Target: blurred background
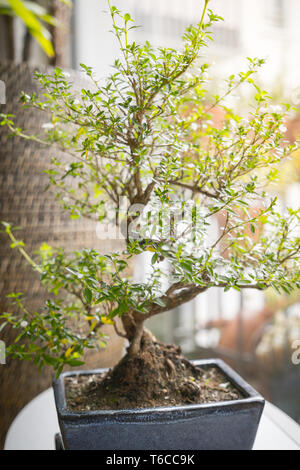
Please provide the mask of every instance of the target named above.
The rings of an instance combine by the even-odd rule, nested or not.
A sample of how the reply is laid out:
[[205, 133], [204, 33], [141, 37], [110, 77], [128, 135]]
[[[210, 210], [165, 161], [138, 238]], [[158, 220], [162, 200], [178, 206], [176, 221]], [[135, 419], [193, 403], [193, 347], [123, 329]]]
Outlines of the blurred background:
[[[300, 296], [277, 296], [273, 292], [235, 291], [225, 293], [218, 289], [213, 289], [191, 302], [154, 320], [148, 325], [161, 340], [179, 343], [189, 358], [220, 357], [236, 369], [269, 400], [300, 423], [300, 365], [292, 364], [293, 342], [300, 339]], [[36, 67], [60, 66], [71, 70], [75, 80], [83, 79], [77, 72], [80, 62], [93, 67], [99, 80], [112, 71], [110, 67], [118, 53], [118, 45], [110, 32], [111, 26], [105, 0], [91, 0], [23, 2], [40, 25], [40, 29], [25, 21], [24, 11], [11, 8], [9, 1], [0, 0], [0, 79], [7, 83], [11, 96], [22, 90], [32, 89], [30, 70]], [[286, 124], [288, 140], [293, 141], [300, 135], [300, 82], [300, 1], [294, 0], [211, 0], [209, 7], [225, 19], [214, 27], [214, 43], [203, 52], [203, 61], [213, 64], [209, 75], [216, 77], [210, 86], [220, 87], [224, 78], [245, 69], [246, 57], [266, 58], [266, 64], [260, 72], [258, 81], [274, 98], [275, 103], [289, 102], [297, 109]], [[84, 227], [79, 221], [69, 229], [66, 221], [56, 208], [42, 203], [33, 212], [32, 199], [36, 189], [24, 182], [25, 175], [32, 182], [41, 169], [24, 161], [24, 149], [17, 149], [17, 143], [3, 151], [6, 141], [2, 135], [1, 178], [1, 220], [9, 218], [29, 231], [27, 236], [36, 231], [33, 247], [41, 241], [61, 243], [69, 232], [69, 247], [98, 244], [92, 226]], [[202, 4], [198, 0], [116, 0], [112, 2], [123, 11], [128, 11], [141, 27], [133, 31], [134, 41], [143, 42], [147, 40], [155, 45], [180, 47], [182, 35], [186, 26], [199, 20]], [[281, 178], [277, 193], [282, 205], [300, 206], [300, 154], [296, 154], [281, 170]], [[21, 285], [24, 274], [19, 260], [14, 261], [2, 243], [1, 260], [2, 296], [14, 289], [15, 273], [19, 272]], [[238, 108], [247, 110], [249, 99], [246, 91], [242, 90], [234, 95]], [[41, 385], [31, 390], [31, 395], [48, 384], [48, 373], [43, 379], [35, 379], [24, 369], [30, 380], [40, 380]], [[135, 266], [135, 277], [144, 278], [146, 262]], [[7, 156], [11, 151], [21, 160], [13, 167]], [[111, 351], [108, 363], [115, 363], [120, 353]], [[0, 366], [0, 390], [5, 368], [9, 382], [8, 367]], [[12, 403], [9, 420], [20, 406]], [[23, 405], [31, 396], [25, 392], [20, 398]], [[37, 286], [33, 303], [40, 295]], [[8, 175], [13, 182], [7, 187]], [[41, 192], [38, 201], [45, 200]], [[16, 186], [16, 177], [20, 184]]]

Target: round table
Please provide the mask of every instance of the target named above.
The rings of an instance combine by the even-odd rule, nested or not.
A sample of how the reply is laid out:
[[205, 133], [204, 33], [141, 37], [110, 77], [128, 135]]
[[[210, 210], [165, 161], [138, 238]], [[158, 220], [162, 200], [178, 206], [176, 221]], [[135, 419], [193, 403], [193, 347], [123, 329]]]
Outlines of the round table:
[[[59, 432], [59, 428], [52, 389], [48, 389], [40, 394], [24, 407], [14, 420], [8, 431], [4, 449], [7, 450], [55, 450], [54, 438], [55, 434]], [[283, 412], [273, 405], [267, 402], [265, 406], [254, 445], [254, 450], [300, 450], [300, 426]]]

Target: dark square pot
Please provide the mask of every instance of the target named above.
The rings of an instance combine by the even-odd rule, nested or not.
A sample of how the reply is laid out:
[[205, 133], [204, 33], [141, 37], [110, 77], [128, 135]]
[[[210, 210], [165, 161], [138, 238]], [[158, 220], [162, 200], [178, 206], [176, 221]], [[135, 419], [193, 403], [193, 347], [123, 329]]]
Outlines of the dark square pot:
[[69, 411], [66, 406], [64, 383], [64, 377], [81, 374], [93, 374], [102, 372], [106, 369], [87, 371], [74, 371], [61, 374], [58, 380], [54, 380], [53, 385], [58, 416], [64, 447], [70, 450], [193, 450], [227, 449], [247, 450], [252, 448], [264, 405], [264, 399], [223, 361], [218, 359], [193, 361], [195, 365], [205, 368], [212, 366], [218, 367], [225, 376], [242, 394], [244, 398], [237, 400], [216, 403], [170, 407], [162, 407], [142, 409], [90, 411], [79, 412]]

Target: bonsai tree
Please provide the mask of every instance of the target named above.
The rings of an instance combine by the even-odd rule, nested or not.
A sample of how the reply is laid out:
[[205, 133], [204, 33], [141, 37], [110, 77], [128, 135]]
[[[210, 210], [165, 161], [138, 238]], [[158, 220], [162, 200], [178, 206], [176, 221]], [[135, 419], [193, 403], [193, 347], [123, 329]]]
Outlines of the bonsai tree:
[[[44, 90], [43, 96], [21, 94], [23, 104], [51, 113], [51, 121], [44, 126], [40, 135], [30, 135], [15, 125], [13, 116], [1, 115], [1, 124], [10, 128], [12, 135], [32, 140], [49, 147], [53, 166], [48, 172], [49, 182], [62, 206], [72, 218], [89, 217], [98, 221], [99, 236], [107, 230], [108, 236], [123, 238], [125, 249], [104, 255], [93, 249], [67, 254], [63, 248], [55, 250], [46, 244], [41, 246], [38, 258], [31, 258], [9, 224], [4, 222], [4, 229], [12, 241], [12, 247], [17, 248], [40, 274], [42, 282], [52, 295], [39, 312], [28, 311], [20, 293], [9, 294], [23, 314], [3, 313], [1, 318], [21, 330], [17, 342], [8, 346], [8, 353], [16, 358], [32, 360], [40, 367], [51, 365], [59, 376], [66, 364], [73, 367], [83, 364], [84, 349], [105, 346], [101, 328], [104, 323], [113, 324], [117, 333], [128, 340], [126, 356], [103, 380], [104, 390], [109, 382], [112, 393], [134, 385], [147, 404], [161, 393], [162, 384], [172, 384], [189, 367], [177, 348], [160, 344], [144, 327], [146, 320], [180, 306], [213, 287], [224, 289], [269, 289], [289, 293], [300, 286], [299, 260], [300, 246], [299, 226], [300, 210], [280, 210], [272, 186], [276, 180], [279, 164], [297, 147], [284, 141], [286, 113], [290, 110], [288, 105], [273, 107], [269, 95], [255, 83], [254, 76], [264, 61], [249, 58], [247, 70], [227, 78], [225, 92], [213, 95], [208, 90], [208, 67], [201, 56], [211, 40], [210, 27], [221, 18], [208, 9], [209, 0], [205, 0], [199, 23], [185, 30], [182, 50], [135, 44], [129, 40], [131, 30], [136, 27], [128, 13], [123, 14], [108, 2], [114, 34], [119, 43], [122, 57], [114, 62], [112, 73], [103, 84], [96, 80], [90, 67], [82, 65], [92, 84], [90, 89], [74, 91], [67, 75], [59, 68], [52, 74], [36, 74]], [[243, 83], [255, 90], [250, 111], [240, 117], [228, 103], [229, 94]], [[144, 282], [136, 282], [125, 273], [129, 260], [145, 252], [152, 254], [151, 269]], [[68, 164], [57, 156], [62, 149], [68, 157]], [[215, 110], [222, 114], [221, 122], [215, 123]], [[200, 390], [190, 382], [191, 396]], [[115, 221], [116, 229], [109, 231]], [[271, 197], [266, 191], [269, 185]]]

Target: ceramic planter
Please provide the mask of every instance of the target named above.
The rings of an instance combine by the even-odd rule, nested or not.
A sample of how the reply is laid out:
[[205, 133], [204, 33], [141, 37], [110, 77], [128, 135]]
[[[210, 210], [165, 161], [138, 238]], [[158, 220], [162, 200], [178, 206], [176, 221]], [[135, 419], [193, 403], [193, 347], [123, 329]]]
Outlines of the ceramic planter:
[[66, 406], [64, 383], [64, 377], [81, 374], [89, 374], [102, 373], [104, 369], [89, 371], [75, 371], [63, 373], [53, 384], [58, 416], [64, 447], [69, 450], [170, 450], [251, 449], [253, 445], [264, 404], [264, 399], [224, 362], [218, 359], [193, 361], [194, 364], [206, 368], [214, 366], [220, 369], [225, 376], [242, 394], [244, 398], [231, 401], [206, 404], [141, 409], [90, 411], [79, 412], [69, 411]]

